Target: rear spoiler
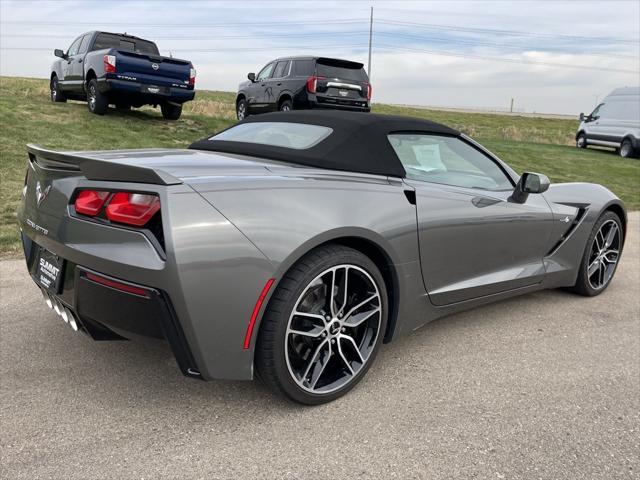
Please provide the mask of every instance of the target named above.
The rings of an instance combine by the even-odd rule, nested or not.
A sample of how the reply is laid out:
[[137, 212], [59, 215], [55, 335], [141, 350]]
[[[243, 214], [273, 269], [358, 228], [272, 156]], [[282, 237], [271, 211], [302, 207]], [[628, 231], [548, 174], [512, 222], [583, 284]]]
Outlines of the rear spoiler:
[[182, 181], [163, 171], [114, 160], [99, 159], [70, 152], [58, 152], [46, 149], [29, 143], [27, 147], [30, 162], [38, 164], [41, 168], [48, 169], [81, 172], [88, 180], [142, 183], [164, 185], [174, 185], [183, 183]]

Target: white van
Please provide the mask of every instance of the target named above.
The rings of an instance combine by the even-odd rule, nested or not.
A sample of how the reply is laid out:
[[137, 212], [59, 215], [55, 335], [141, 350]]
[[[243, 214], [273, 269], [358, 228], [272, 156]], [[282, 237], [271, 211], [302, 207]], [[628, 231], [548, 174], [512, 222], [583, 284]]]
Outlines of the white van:
[[585, 148], [589, 145], [605, 146], [614, 148], [621, 156], [626, 158], [640, 155], [640, 87], [625, 87], [616, 89], [607, 96], [594, 110], [590, 115], [586, 116], [581, 112], [580, 117], [580, 125], [576, 134], [576, 147]]

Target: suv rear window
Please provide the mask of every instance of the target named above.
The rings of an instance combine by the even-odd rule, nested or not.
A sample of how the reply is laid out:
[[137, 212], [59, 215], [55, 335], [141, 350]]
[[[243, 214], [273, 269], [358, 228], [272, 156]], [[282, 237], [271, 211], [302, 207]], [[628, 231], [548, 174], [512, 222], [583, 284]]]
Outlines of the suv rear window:
[[334, 130], [323, 126], [304, 124], [281, 122], [257, 122], [249, 123], [239, 124], [213, 136], [208, 140], [217, 140], [258, 144], [288, 148], [300, 150], [311, 148], [329, 136]]
[[111, 48], [115, 48], [142, 54], [159, 55], [158, 47], [152, 42], [136, 38], [128, 37], [105, 33], [101, 33], [97, 35], [92, 51]]
[[345, 80], [350, 80], [362, 82], [368, 82], [368, 77], [363, 67], [359, 64], [335, 61], [324, 61], [318, 60], [316, 70], [316, 75], [328, 78], [335, 78]]

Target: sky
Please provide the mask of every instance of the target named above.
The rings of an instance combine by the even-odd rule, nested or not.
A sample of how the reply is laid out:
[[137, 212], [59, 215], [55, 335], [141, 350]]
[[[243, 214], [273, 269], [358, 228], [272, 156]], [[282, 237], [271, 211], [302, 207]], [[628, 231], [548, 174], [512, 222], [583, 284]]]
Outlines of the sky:
[[481, 109], [508, 109], [513, 98], [515, 111], [574, 114], [591, 111], [596, 103], [617, 86], [640, 85], [640, 1], [540, 0], [358, 1], [332, 1], [108, 0], [0, 0], [0, 75], [48, 78], [55, 48], [66, 49], [79, 34], [92, 30], [124, 32], [156, 41], [161, 53], [191, 60], [198, 71], [196, 88], [235, 91], [248, 72], [256, 72], [271, 59], [288, 55], [318, 55], [350, 59], [367, 65], [370, 7], [374, 9], [371, 75], [374, 102]]

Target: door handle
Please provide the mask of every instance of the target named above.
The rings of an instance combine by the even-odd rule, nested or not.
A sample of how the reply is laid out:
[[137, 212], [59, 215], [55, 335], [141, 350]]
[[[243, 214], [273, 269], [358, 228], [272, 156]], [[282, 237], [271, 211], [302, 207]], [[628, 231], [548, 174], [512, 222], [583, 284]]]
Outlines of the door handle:
[[281, 86], [282, 85], [281, 81], [280, 83], [277, 83], [277, 86]]
[[267, 83], [263, 83], [260, 85], [264, 87], [266, 84]]
[[79, 58], [78, 63], [82, 63], [83, 61], [84, 60], [80, 59]]

